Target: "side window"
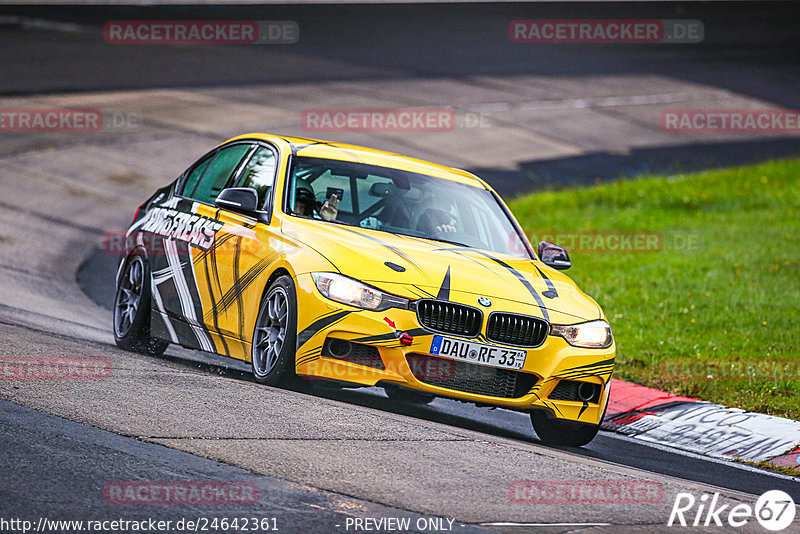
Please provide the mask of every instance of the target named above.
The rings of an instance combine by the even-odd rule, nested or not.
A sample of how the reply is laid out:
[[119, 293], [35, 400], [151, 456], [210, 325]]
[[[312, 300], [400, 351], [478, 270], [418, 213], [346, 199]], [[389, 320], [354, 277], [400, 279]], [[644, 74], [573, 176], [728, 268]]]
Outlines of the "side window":
[[273, 150], [265, 147], [260, 147], [252, 156], [245, 167], [238, 181], [236, 187], [247, 187], [255, 189], [258, 193], [259, 201], [258, 205], [260, 209], [264, 209], [268, 198], [270, 190], [274, 184], [277, 165], [277, 158]]
[[216, 154], [211, 154], [194, 167], [189, 173], [187, 178], [184, 183], [181, 195], [187, 197], [191, 197], [192, 194], [196, 187], [198, 182], [203, 175]]
[[186, 195], [198, 201], [212, 204], [218, 195], [225, 187], [232, 174], [236, 169], [243, 158], [253, 146], [246, 144], [239, 144], [227, 147], [219, 151], [198, 183], [191, 195]]

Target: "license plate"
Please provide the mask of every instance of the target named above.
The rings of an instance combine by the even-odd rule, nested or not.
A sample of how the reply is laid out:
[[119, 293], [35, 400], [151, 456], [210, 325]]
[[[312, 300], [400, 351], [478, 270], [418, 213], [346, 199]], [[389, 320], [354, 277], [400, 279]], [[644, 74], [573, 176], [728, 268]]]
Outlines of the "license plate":
[[449, 338], [439, 335], [434, 335], [429, 354], [444, 358], [493, 367], [519, 370], [523, 368], [527, 352], [523, 350], [505, 348]]

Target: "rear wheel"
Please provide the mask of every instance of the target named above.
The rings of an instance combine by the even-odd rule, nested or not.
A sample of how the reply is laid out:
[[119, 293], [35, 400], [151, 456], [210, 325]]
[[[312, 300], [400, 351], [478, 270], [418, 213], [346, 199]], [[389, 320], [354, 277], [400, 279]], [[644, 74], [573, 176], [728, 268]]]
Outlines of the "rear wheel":
[[553, 417], [549, 417], [545, 412], [539, 411], [535, 411], [530, 414], [534, 430], [538, 436], [545, 444], [577, 447], [586, 445], [594, 439], [600, 428], [600, 424], [594, 425], [560, 420]]
[[262, 301], [254, 331], [252, 347], [252, 369], [256, 382], [267, 385], [288, 385], [296, 376], [294, 372], [295, 365], [297, 320], [296, 301], [296, 289], [290, 276], [281, 276], [270, 285]]
[[395, 386], [390, 386], [388, 385], [383, 388], [390, 399], [398, 402], [422, 405], [428, 404], [435, 399], [434, 395], [429, 394]]
[[150, 273], [148, 263], [141, 254], [133, 254], [127, 258], [122, 274], [118, 282], [113, 314], [115, 345], [125, 350], [152, 355], [162, 355], [169, 343], [150, 336], [150, 304], [151, 300]]

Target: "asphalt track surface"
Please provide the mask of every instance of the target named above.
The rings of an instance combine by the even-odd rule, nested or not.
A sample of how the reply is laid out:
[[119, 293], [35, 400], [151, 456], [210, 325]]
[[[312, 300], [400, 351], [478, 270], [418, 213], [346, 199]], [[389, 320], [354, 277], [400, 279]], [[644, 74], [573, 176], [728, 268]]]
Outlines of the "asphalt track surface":
[[[172, 347], [164, 358], [147, 358], [117, 350], [111, 343], [109, 306], [115, 257], [97, 249], [104, 232], [123, 230], [138, 202], [221, 138], [248, 129], [223, 117], [256, 115], [266, 127], [297, 131], [295, 93], [307, 90], [307, 104], [317, 98], [345, 107], [374, 106], [376, 92], [395, 105], [420, 105], [420, 97], [475, 113], [501, 97], [516, 117], [556, 94], [560, 106], [554, 116], [540, 115], [543, 131], [527, 131], [498, 155], [484, 144], [500, 142], [518, 127], [508, 115], [487, 113], [493, 127], [480, 132], [463, 129], [446, 138], [426, 138], [427, 147], [409, 146], [403, 135], [342, 136], [348, 140], [406, 152], [414, 147], [434, 159], [464, 142], [477, 155], [451, 155], [452, 163], [478, 171], [508, 195], [552, 183], [584, 182], [659, 169], [698, 168], [800, 153], [797, 137], [769, 136], [664, 139], [644, 124], [659, 108], [604, 107], [600, 99], [659, 94], [655, 87], [669, 84], [668, 94], [689, 94], [689, 102], [798, 108], [797, 38], [786, 6], [695, 11], [684, 5], [626, 6], [625, 18], [695, 18], [705, 20], [707, 40], [699, 45], [676, 47], [515, 48], [491, 36], [514, 18], [609, 18], [619, 7], [536, 6], [472, 6], [200, 8], [46, 9], [0, 7], [7, 16], [35, 17], [51, 22], [36, 30], [14, 21], [0, 27], [3, 107], [89, 105], [139, 113], [144, 126], [89, 135], [4, 133], [0, 139], [0, 203], [0, 327], [3, 355], [98, 356], [111, 358], [112, 377], [100, 382], [0, 381], [1, 517], [67, 519], [219, 517], [236, 513], [277, 518], [282, 532], [344, 532], [347, 517], [448, 517], [464, 532], [485, 528], [513, 532], [620, 531], [663, 531], [677, 491], [721, 493], [726, 502], [752, 503], [763, 490], [783, 489], [800, 503], [799, 481], [742, 466], [660, 449], [605, 432], [581, 450], [544, 447], [536, 438], [525, 415], [438, 399], [426, 408], [391, 403], [379, 389], [335, 390], [311, 386], [297, 390], [268, 389], [252, 382], [241, 363]], [[199, 52], [191, 47], [108, 48], [91, 30], [107, 20], [135, 18], [245, 18], [298, 20], [304, 35], [294, 48], [208, 47]], [[169, 507], [122, 507], [103, 500], [103, 487], [111, 481], [251, 481], [259, 486], [260, 502], [247, 508]], [[565, 480], [649, 480], [663, 484], [664, 499], [653, 504], [514, 504], [507, 492], [513, 480]], [[589, 120], [607, 126], [599, 139], [579, 136]], [[589, 101], [587, 115], [570, 115], [579, 100]], [[272, 108], [259, 116], [266, 95]], [[538, 526], [496, 526], [504, 521]], [[480, 145], [468, 143], [478, 133], [484, 137]], [[753, 523], [741, 531], [762, 531]], [[522, 151], [529, 142], [535, 155]]]

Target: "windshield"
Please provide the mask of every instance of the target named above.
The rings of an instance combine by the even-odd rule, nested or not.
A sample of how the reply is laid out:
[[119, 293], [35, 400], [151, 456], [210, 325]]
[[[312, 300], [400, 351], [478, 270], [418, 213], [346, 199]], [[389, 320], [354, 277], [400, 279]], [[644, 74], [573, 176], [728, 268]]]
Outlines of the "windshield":
[[531, 258], [514, 224], [493, 194], [485, 189], [412, 172], [351, 162], [314, 158], [294, 157], [285, 202], [286, 212], [297, 216], [322, 220], [385, 232], [433, 240], [525, 258]]

